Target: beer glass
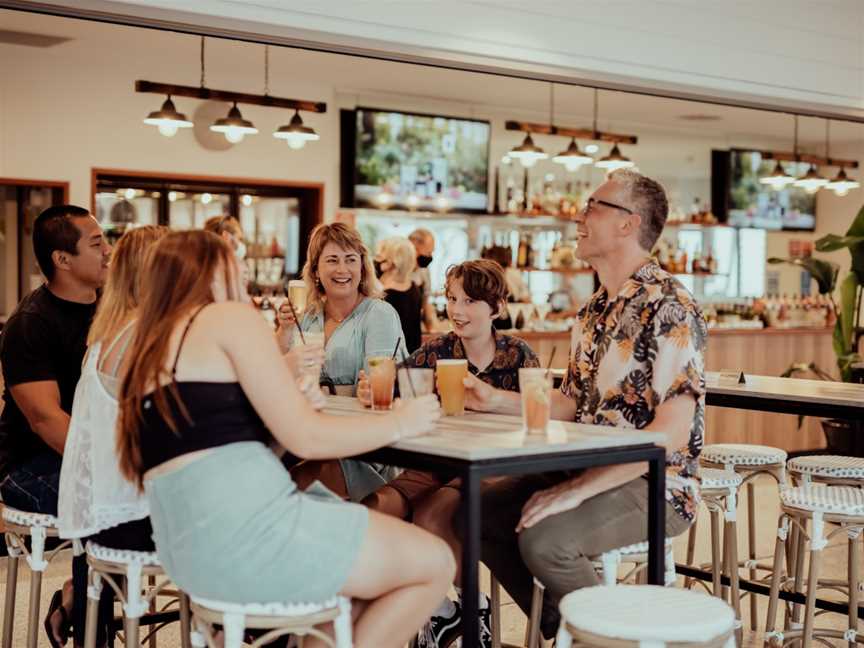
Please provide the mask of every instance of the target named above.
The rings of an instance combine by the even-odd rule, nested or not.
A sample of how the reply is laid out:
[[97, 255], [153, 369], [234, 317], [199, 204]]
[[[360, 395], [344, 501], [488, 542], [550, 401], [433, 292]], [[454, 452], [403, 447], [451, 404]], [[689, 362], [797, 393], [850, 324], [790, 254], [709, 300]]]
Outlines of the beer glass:
[[459, 416], [464, 415], [465, 407], [465, 389], [463, 381], [468, 372], [466, 359], [458, 359], [444, 360], [438, 359], [436, 369], [436, 380], [438, 392], [441, 400], [442, 412], [447, 416]]
[[294, 308], [298, 318], [301, 318], [307, 303], [307, 289], [305, 281], [301, 280], [290, 280], [288, 283], [288, 296]]

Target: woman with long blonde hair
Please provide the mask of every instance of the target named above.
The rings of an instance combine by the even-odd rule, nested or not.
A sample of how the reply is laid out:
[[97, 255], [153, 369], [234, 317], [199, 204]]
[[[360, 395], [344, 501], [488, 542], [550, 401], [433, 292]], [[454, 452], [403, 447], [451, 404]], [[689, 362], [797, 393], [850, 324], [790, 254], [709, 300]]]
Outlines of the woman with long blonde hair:
[[[447, 588], [454, 571], [452, 554], [443, 541], [406, 523], [339, 500], [322, 488], [300, 491], [268, 446], [272, 437], [297, 457], [327, 459], [363, 453], [404, 438], [429, 433], [440, 414], [435, 397], [414, 399], [384, 416], [329, 416], [315, 411], [300, 391], [264, 319], [250, 305], [242, 303], [236, 261], [226, 243], [209, 232], [193, 231], [171, 233], [156, 245], [145, 270], [148, 279], [121, 387], [118, 447], [122, 472], [147, 492], [158, 555], [168, 575], [189, 595], [238, 603], [322, 601], [340, 594], [356, 599], [355, 645], [359, 648], [401, 648], [427, 619]], [[323, 645], [317, 639], [306, 638], [307, 648]]]
[[[153, 550], [146, 501], [120, 474], [115, 448], [115, 434], [117, 415], [116, 389], [122, 358], [130, 340], [142, 287], [142, 269], [147, 253], [168, 230], [164, 227], [144, 226], [126, 231], [113, 249], [109, 273], [88, 335], [88, 350], [75, 393], [61, 467], [58, 501], [58, 521], [61, 538], [90, 538], [103, 545], [121, 549]], [[73, 581], [74, 601], [72, 613], [76, 644], [83, 645], [86, 610], [87, 569], [86, 559], [82, 556], [73, 561]], [[105, 644], [107, 623], [110, 619], [113, 594], [110, 588], [104, 588], [97, 635], [98, 646]], [[62, 638], [62, 632], [52, 637], [55, 641]]]

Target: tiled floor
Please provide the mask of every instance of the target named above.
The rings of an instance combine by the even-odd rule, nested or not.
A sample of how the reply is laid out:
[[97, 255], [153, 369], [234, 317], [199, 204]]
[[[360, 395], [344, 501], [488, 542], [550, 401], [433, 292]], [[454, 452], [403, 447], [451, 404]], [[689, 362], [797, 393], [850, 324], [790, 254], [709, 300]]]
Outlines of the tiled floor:
[[[776, 487], [766, 480], [757, 486], [757, 520], [758, 554], [767, 556], [773, 551], [776, 523], [778, 515]], [[19, 576], [13, 646], [25, 646], [27, 604], [30, 584], [26, 565], [22, 565]], [[502, 634], [505, 642], [519, 645], [524, 638], [525, 618], [505, 594], [502, 612]], [[42, 588], [42, 614], [46, 610], [51, 594], [60, 587], [71, 571], [68, 553], [59, 557], [48, 569]], [[823, 562], [823, 572], [826, 577], [845, 577], [847, 558], [844, 535], [842, 540], [836, 537], [825, 551]], [[749, 604], [746, 599], [742, 604], [744, 619], [744, 647], [761, 646], [768, 598], [759, 596], [758, 601], [758, 631], [749, 630]], [[696, 561], [707, 561], [710, 556], [710, 546], [708, 541], [707, 518], [703, 518], [699, 531]], [[158, 645], [162, 648], [179, 648], [179, 638], [177, 624], [173, 624], [160, 632]], [[844, 630], [847, 625], [846, 618], [836, 614], [826, 614], [818, 619], [818, 625]], [[682, 562], [686, 552], [686, 538], [679, 538], [676, 542], [676, 559]], [[742, 514], [739, 528], [741, 553], [744, 554], [746, 526], [746, 514]], [[5, 600], [6, 566], [4, 560], [0, 572], [0, 601]], [[50, 644], [41, 629], [41, 618], [39, 648], [47, 648]], [[485, 573], [480, 580], [488, 585], [488, 577]], [[845, 645], [838, 640], [833, 645]], [[827, 593], [825, 597], [830, 598], [833, 594]]]

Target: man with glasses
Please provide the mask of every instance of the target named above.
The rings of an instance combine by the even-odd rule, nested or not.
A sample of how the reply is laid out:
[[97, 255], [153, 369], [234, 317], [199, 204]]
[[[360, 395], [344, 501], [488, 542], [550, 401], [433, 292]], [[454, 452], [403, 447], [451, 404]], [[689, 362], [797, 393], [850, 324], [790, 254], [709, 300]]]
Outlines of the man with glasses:
[[[617, 170], [591, 195], [577, 221], [579, 242], [577, 254], [596, 270], [601, 286], [580, 311], [572, 333], [569, 366], [560, 391], [553, 394], [552, 416], [561, 420], [664, 432], [667, 436], [666, 534], [671, 537], [684, 533], [693, 520], [698, 503], [698, 456], [702, 448], [705, 403], [704, 354], [707, 331], [700, 311], [689, 292], [672, 276], [661, 269], [650, 255], [667, 219], [668, 205], [665, 192], [659, 183], [631, 170]], [[646, 464], [629, 464], [590, 469], [578, 473], [520, 477], [499, 481], [483, 492], [483, 559], [524, 612], [529, 610], [534, 575], [546, 588], [541, 628], [545, 637], [554, 636], [558, 621], [557, 604], [564, 594], [599, 582], [590, 558], [603, 552], [647, 540], [647, 498]], [[499, 391], [469, 376], [466, 380], [469, 408], [515, 414], [520, 413], [520, 395]]]

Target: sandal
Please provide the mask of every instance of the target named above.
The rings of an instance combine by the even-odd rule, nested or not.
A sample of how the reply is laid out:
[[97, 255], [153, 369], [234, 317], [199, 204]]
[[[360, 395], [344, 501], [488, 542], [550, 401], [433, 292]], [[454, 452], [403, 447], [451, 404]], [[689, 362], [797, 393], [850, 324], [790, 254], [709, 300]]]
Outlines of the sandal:
[[[68, 614], [62, 603], [62, 596], [63, 594], [62, 589], [56, 591], [53, 595], [43, 624], [52, 648], [62, 648], [68, 641], [71, 631], [71, 622]], [[61, 639], [62, 640], [58, 641], [51, 623], [51, 618], [58, 610], [61, 615], [61, 622], [59, 628]]]

